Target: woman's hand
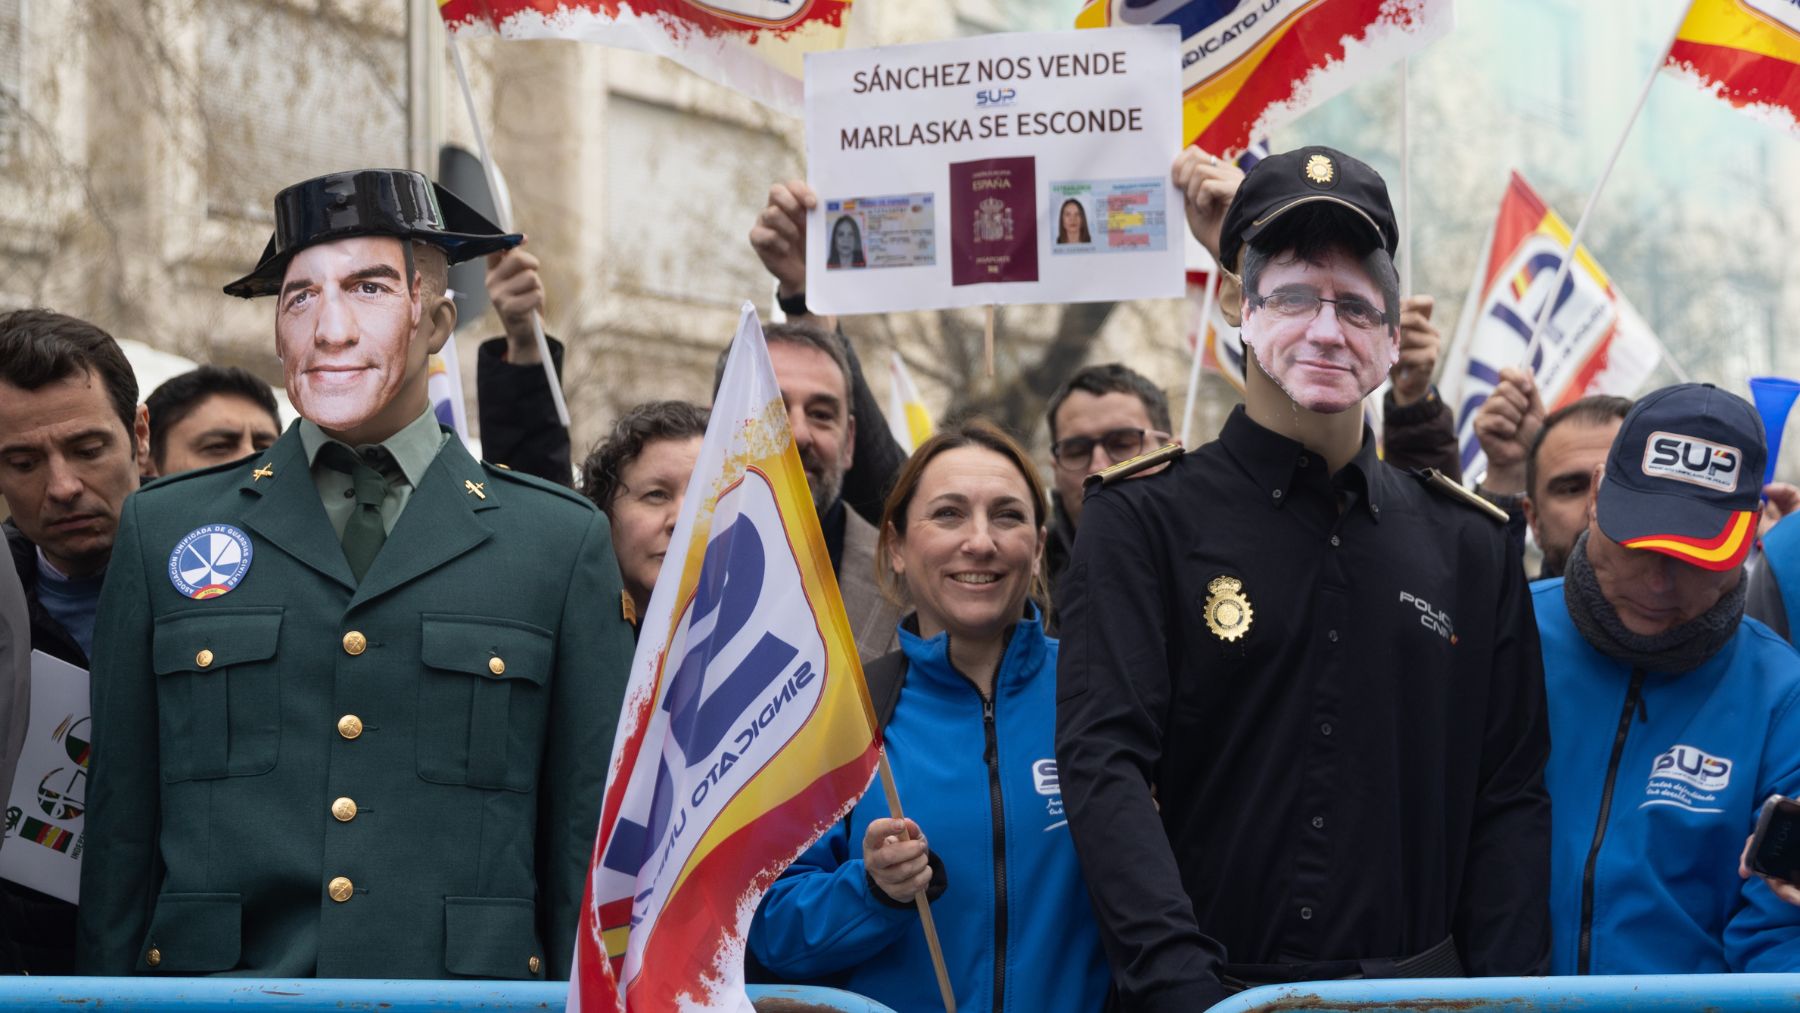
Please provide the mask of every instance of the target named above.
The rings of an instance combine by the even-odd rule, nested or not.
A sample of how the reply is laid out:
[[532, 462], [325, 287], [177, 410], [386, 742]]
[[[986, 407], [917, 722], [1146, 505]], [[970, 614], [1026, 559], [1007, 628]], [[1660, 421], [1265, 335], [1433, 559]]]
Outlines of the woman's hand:
[[869, 877], [890, 899], [903, 904], [909, 904], [930, 885], [932, 874], [929, 865], [929, 851], [921, 830], [911, 819], [882, 818], [872, 821], [865, 833], [862, 844], [862, 857]]

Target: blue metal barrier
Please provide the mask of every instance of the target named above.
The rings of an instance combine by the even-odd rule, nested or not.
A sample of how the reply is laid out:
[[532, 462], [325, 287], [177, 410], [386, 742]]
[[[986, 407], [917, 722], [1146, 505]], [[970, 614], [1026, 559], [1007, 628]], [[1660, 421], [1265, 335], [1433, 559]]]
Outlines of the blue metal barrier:
[[1370, 1013], [1374, 1011], [1485, 1013], [1613, 1013], [1617, 1011], [1669, 1013], [1705, 1010], [1709, 1013], [1741, 1013], [1800, 1010], [1800, 974], [1715, 974], [1703, 975], [1429, 979], [1336, 981], [1259, 987], [1238, 994], [1210, 1008], [1206, 1013], [1253, 1013], [1257, 1011], [1304, 1011], [1308, 1013]]
[[[273, 1013], [369, 1010], [384, 1013], [426, 1013], [430, 1011], [564, 1011], [569, 985], [565, 982], [394, 980], [96, 977], [0, 977], [0, 1010], [76, 1013], [85, 1010], [169, 1013], [249, 1013], [258, 1008]], [[894, 1013], [887, 1006], [834, 989], [781, 986], [750, 986], [752, 1000], [784, 998], [843, 1013]]]

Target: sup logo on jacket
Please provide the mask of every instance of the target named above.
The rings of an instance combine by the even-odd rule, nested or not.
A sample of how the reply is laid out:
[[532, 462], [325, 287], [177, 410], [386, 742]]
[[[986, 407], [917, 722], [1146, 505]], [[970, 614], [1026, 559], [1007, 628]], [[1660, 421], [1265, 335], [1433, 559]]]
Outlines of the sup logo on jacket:
[[1715, 813], [1724, 811], [1718, 804], [1718, 794], [1729, 786], [1733, 762], [1728, 758], [1711, 755], [1693, 746], [1678, 744], [1661, 753], [1653, 763], [1646, 791], [1648, 798], [1639, 808], [1655, 805], [1671, 805], [1694, 812]]

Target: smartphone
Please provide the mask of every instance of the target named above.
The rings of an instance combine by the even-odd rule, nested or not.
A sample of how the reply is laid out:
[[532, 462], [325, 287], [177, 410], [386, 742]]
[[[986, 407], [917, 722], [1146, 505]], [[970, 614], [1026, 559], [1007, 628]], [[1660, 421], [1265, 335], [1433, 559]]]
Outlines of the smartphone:
[[1800, 802], [1777, 795], [1769, 798], [1762, 806], [1751, 845], [1751, 868], [1756, 873], [1800, 885]]

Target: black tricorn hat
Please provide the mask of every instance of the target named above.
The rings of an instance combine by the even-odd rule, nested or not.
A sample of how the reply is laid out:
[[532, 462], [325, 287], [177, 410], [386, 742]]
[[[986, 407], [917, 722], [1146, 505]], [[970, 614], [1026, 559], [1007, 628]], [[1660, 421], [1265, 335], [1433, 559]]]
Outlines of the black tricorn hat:
[[225, 294], [246, 298], [278, 294], [290, 257], [308, 246], [350, 237], [376, 235], [425, 242], [443, 249], [452, 264], [510, 248], [522, 242], [522, 235], [505, 233], [453, 194], [416, 171], [392, 169], [366, 169], [323, 175], [288, 187], [277, 194], [274, 203], [276, 227], [254, 271], [224, 287]]

